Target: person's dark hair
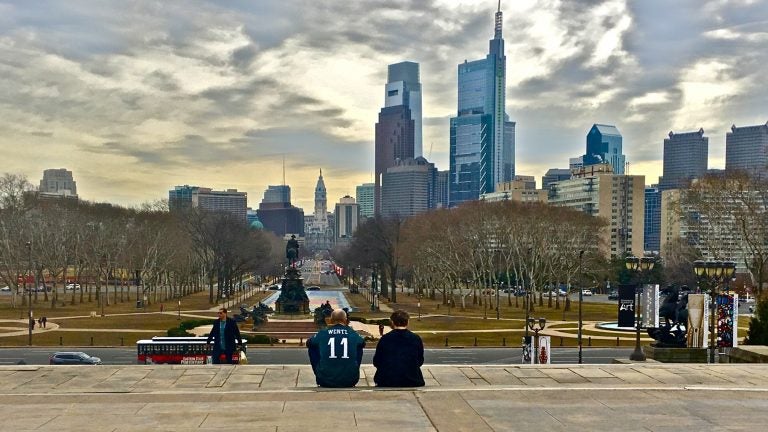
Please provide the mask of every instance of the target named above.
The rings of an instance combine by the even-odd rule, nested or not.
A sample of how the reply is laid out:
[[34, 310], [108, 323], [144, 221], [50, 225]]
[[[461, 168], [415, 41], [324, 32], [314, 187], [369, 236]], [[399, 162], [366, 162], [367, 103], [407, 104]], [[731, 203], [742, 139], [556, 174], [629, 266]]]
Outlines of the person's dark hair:
[[225, 313], [225, 314], [227, 313], [227, 309], [223, 307], [219, 309], [219, 311]]
[[395, 310], [390, 317], [390, 319], [395, 327], [403, 327], [408, 325], [409, 315], [406, 311], [402, 310]]

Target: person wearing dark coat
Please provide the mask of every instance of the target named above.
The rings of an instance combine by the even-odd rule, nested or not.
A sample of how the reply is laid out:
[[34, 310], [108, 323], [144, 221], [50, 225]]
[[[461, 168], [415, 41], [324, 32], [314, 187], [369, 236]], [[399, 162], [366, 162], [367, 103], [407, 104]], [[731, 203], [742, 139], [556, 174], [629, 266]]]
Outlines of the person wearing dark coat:
[[390, 316], [392, 330], [381, 337], [374, 354], [373, 363], [376, 368], [376, 372], [374, 376], [374, 381], [378, 387], [418, 387], [426, 385], [420, 368], [424, 361], [424, 350], [422, 341], [419, 336], [407, 329], [409, 318], [408, 313], [402, 310], [397, 310]]
[[207, 342], [209, 344], [213, 343], [212, 352], [212, 362], [215, 364], [221, 364], [221, 354], [225, 355], [224, 363], [229, 364], [233, 364], [233, 356], [238, 343], [241, 343], [241, 337], [239, 329], [235, 320], [227, 317], [227, 308], [221, 308], [218, 312], [218, 320], [214, 322], [212, 329], [208, 335]]

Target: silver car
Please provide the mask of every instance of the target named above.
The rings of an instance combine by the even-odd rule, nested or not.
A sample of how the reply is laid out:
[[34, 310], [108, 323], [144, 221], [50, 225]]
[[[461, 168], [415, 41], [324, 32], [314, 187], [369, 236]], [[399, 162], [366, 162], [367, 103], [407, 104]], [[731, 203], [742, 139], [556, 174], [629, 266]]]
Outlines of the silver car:
[[91, 356], [83, 352], [55, 352], [49, 359], [49, 364], [54, 365], [98, 365], [102, 364], [101, 358]]

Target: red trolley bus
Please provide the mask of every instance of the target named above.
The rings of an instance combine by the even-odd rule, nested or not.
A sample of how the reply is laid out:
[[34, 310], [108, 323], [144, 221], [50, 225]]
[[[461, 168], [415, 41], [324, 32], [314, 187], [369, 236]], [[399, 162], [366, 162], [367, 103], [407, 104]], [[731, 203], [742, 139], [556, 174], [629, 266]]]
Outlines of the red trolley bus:
[[[154, 337], [150, 340], [138, 340], [137, 345], [138, 364], [206, 364], [211, 363], [211, 358], [212, 350], [205, 337]], [[238, 347], [233, 354], [232, 359], [235, 364], [240, 363], [240, 352], [246, 353], [247, 347], [245, 340], [241, 339]]]

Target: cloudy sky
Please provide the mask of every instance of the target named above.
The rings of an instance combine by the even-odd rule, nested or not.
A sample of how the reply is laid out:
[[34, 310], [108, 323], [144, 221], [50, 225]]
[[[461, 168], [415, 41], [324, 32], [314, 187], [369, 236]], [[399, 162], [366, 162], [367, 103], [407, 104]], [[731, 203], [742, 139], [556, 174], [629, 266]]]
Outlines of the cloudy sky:
[[[448, 169], [448, 123], [456, 108], [456, 64], [484, 57], [493, 29], [494, 0], [321, 0], [161, 1], [0, 0], [0, 172], [23, 172], [36, 185], [44, 169], [64, 167], [74, 171], [82, 198], [130, 205], [167, 197], [167, 190], [180, 183], [248, 191], [250, 205], [256, 208], [267, 185], [281, 183], [283, 156], [295, 203], [311, 212], [317, 173], [322, 167], [330, 206], [346, 193], [354, 196], [354, 185], [372, 180], [374, 125], [383, 102], [387, 64], [407, 60], [420, 62], [424, 97], [424, 153], [442, 169]], [[568, 158], [584, 153], [586, 132], [594, 122], [615, 124], [623, 134], [630, 174], [644, 174], [649, 185], [661, 174], [662, 142], [668, 132], [704, 129], [710, 140], [710, 167], [723, 167], [725, 134], [730, 125], [764, 124], [768, 119], [768, 0], [503, 0], [507, 64], [507, 112], [517, 123], [517, 173], [540, 176], [550, 167], [567, 167]]]

